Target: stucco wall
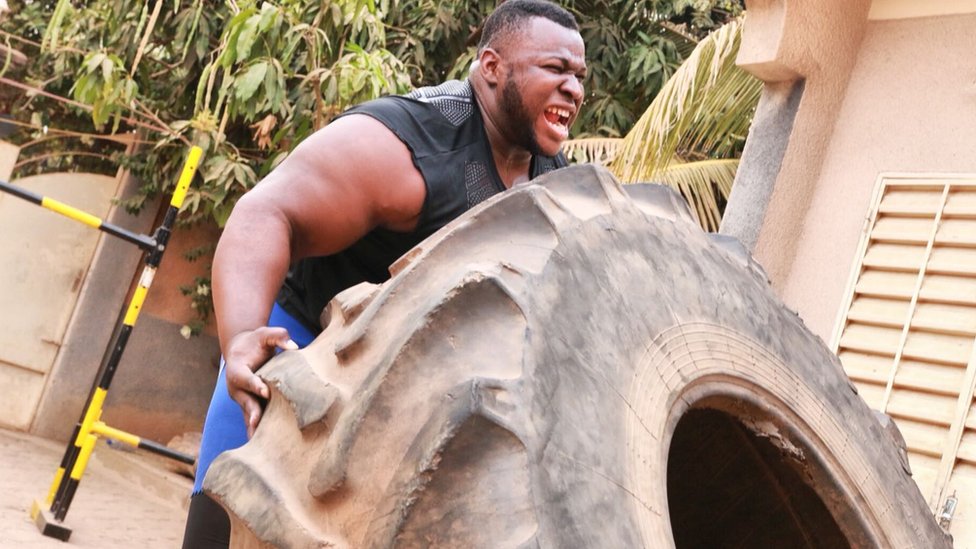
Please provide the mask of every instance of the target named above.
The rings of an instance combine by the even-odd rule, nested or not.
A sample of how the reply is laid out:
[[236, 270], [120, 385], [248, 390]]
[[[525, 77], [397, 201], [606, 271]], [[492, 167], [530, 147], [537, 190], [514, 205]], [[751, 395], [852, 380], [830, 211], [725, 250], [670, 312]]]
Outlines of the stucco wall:
[[940, 0], [936, 1], [904, 0], [873, 0], [868, 18], [877, 20], [886, 19], [897, 19], [968, 13], [976, 12], [976, 0]]
[[19, 156], [20, 148], [19, 146], [0, 140], [0, 180], [9, 181], [15, 164]]
[[835, 124], [866, 24], [870, 3], [865, 0], [835, 1], [826, 9], [819, 3], [784, 0], [749, 0], [742, 46], [737, 63], [767, 83], [758, 113], [776, 110], [774, 103], [789, 104], [795, 100], [789, 97], [798, 90], [802, 91], [788, 134], [777, 138], [788, 140], [782, 161], [775, 166], [778, 170], [755, 171], [750, 164], [768, 161], [753, 154], [756, 148], [765, 144], [752, 142], [752, 130], [743, 157], [743, 164], [734, 186], [721, 232], [743, 239], [766, 269], [775, 288], [781, 290], [789, 276], [802, 231], [802, 221], [815, 192], [826, 149]]
[[[50, 379], [56, 357], [66, 340], [65, 333], [98, 240], [98, 231], [8, 194], [0, 194], [0, 321], [4, 328], [0, 333], [0, 425], [25, 431], [32, 422], [43, 392]], [[116, 178], [95, 174], [73, 174], [57, 173], [36, 175], [16, 180], [14, 184], [38, 195], [54, 197], [99, 216], [105, 215], [117, 186]]]
[[[826, 146], [826, 153], [807, 211], [795, 222], [802, 227], [791, 268], [778, 289], [785, 302], [796, 308], [812, 330], [828, 341], [844, 294], [876, 180], [881, 172], [976, 172], [976, 83], [976, 63], [971, 54], [976, 48], [976, 15], [958, 15], [909, 19], [869, 21], [834, 129]], [[766, 254], [777, 253], [778, 242], [768, 233]]]

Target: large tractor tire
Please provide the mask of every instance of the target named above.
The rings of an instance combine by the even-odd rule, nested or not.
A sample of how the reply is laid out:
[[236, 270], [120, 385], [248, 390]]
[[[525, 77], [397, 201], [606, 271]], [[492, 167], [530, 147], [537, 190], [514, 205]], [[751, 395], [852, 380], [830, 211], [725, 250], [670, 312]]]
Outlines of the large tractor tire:
[[771, 292], [759, 268], [740, 248], [706, 236], [696, 225], [679, 197], [664, 187], [647, 186], [628, 193], [603, 169], [584, 166], [561, 170], [489, 200], [431, 237], [393, 266], [393, 278], [383, 285], [358, 285], [335, 298], [324, 313], [327, 329], [307, 349], [282, 354], [259, 372], [273, 389], [269, 405], [252, 441], [215, 461], [204, 486], [231, 513], [234, 547], [334, 548], [514, 548], [819, 547], [942, 548], [951, 543], [932, 517], [892, 436], [861, 400], [836, 359]]

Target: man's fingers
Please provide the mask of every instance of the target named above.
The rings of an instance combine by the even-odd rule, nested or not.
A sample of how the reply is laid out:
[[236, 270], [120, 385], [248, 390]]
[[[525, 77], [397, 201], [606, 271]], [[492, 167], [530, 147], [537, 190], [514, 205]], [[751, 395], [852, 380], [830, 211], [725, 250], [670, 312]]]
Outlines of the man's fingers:
[[292, 339], [288, 338], [287, 340], [283, 342], [278, 345], [281, 349], [286, 350], [298, 350], [299, 346]]
[[238, 402], [241, 406], [244, 414], [247, 430], [247, 435], [249, 439], [253, 436], [255, 430], [260, 420], [262, 412], [259, 402], [252, 396], [246, 393], [240, 393]]
[[225, 369], [228, 391], [243, 410], [249, 438], [253, 433], [262, 415], [261, 405], [255, 397], [270, 398], [270, 391], [267, 385], [253, 372], [272, 356], [276, 347], [285, 350], [295, 350], [299, 347], [291, 338], [286, 329], [278, 327], [263, 327], [250, 331], [241, 333], [234, 337], [228, 347]]
[[299, 347], [291, 338], [287, 330], [280, 327], [264, 327], [256, 330], [262, 340], [263, 344], [267, 347], [276, 347], [285, 350], [297, 350]]
[[246, 373], [242, 372], [238, 375], [228, 375], [228, 390], [232, 398], [241, 407], [246, 425], [248, 438], [252, 436], [261, 418], [262, 412], [262, 405], [255, 395], [268, 399], [270, 393], [266, 384], [257, 376], [246, 369]]
[[243, 403], [237, 398], [236, 393], [246, 394], [249, 393], [260, 396], [264, 398], [269, 398], [270, 393], [266, 384], [255, 374], [245, 367], [238, 367], [234, 368], [228, 367], [227, 374], [227, 381], [228, 389], [234, 397], [243, 407]]
[[268, 386], [257, 376], [252, 374], [252, 378], [250, 382], [250, 391], [255, 394], [259, 395], [266, 399], [270, 397]]

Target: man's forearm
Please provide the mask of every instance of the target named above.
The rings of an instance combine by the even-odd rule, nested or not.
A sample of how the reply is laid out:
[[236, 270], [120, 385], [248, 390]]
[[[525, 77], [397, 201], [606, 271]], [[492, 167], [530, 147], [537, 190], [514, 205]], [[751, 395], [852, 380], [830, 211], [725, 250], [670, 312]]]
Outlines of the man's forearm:
[[291, 263], [290, 232], [286, 222], [274, 214], [261, 211], [260, 204], [254, 205], [255, 201], [242, 198], [227, 224], [218, 244], [213, 263], [213, 299], [221, 350], [226, 355], [228, 342], [237, 334], [266, 325], [274, 300]]

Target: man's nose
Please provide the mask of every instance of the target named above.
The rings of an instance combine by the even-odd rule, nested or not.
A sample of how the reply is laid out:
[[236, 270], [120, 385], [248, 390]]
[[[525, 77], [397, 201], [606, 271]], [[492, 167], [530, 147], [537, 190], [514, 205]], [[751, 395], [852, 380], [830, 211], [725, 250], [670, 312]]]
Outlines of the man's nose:
[[560, 89], [571, 96], [575, 103], [580, 103], [584, 96], [584, 91], [582, 82], [574, 75], [568, 75], [563, 82]]

